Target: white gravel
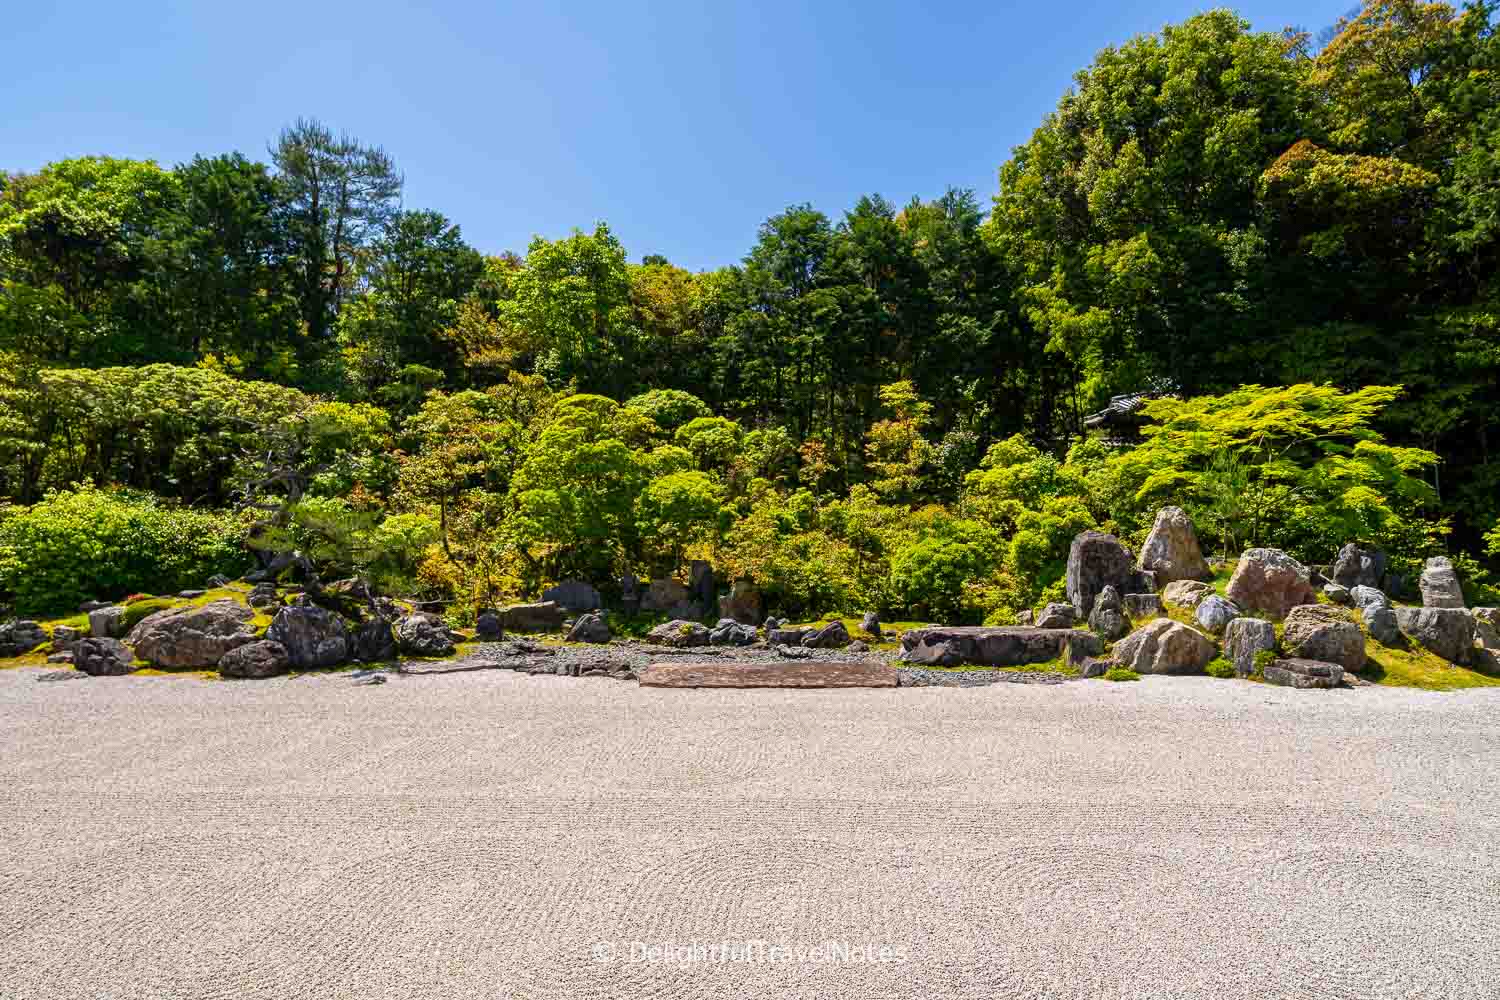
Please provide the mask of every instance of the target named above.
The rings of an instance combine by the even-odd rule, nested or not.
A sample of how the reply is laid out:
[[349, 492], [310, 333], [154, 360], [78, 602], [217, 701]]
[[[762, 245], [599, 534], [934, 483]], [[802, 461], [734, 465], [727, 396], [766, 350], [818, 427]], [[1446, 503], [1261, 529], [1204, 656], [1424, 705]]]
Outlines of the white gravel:
[[1500, 692], [1295, 691], [1203, 678], [1149, 677], [1140, 682], [822, 691], [650, 690], [615, 681], [491, 672], [395, 678], [374, 688], [335, 675], [238, 683], [179, 678], [103, 678], [64, 684], [36, 683], [36, 670], [0, 670], [0, 998], [588, 998], [933, 997], [1488, 998], [1500, 995], [1500, 950], [1493, 929], [1500, 902]]

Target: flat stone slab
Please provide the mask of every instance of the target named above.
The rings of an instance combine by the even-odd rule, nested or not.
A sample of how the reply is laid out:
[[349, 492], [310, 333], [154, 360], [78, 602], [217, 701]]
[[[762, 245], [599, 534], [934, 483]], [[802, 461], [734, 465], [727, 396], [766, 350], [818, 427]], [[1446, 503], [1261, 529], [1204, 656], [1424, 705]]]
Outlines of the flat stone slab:
[[1069, 663], [1081, 662], [1085, 656], [1096, 656], [1103, 652], [1103, 641], [1089, 631], [1071, 628], [1046, 628], [1022, 626], [931, 626], [903, 632], [901, 659], [909, 664], [948, 666], [963, 664], [998, 666], [1020, 666], [1057, 660]]
[[896, 687], [898, 682], [897, 670], [887, 664], [855, 661], [808, 661], [761, 663], [739, 662], [651, 662], [639, 675], [640, 686], [680, 688], [811, 688]]

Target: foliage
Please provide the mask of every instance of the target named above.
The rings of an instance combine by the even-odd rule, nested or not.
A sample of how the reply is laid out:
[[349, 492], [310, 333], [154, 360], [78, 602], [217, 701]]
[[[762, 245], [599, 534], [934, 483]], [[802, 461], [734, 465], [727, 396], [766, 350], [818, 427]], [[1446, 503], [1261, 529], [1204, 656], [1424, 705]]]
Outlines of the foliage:
[[1209, 662], [1205, 668], [1205, 673], [1209, 676], [1221, 679], [1230, 679], [1236, 677], [1236, 671], [1233, 665], [1222, 657], [1217, 657]]
[[1117, 667], [1111, 667], [1102, 675], [1102, 679], [1113, 682], [1120, 682], [1137, 681], [1141, 678], [1140, 674], [1130, 669], [1116, 666]]

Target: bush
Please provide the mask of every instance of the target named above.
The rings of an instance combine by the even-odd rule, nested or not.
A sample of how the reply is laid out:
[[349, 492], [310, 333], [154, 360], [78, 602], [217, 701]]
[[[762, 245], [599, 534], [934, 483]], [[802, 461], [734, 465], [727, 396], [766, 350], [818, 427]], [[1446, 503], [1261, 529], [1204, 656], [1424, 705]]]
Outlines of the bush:
[[1234, 666], [1222, 657], [1217, 657], [1206, 666], [1205, 673], [1212, 677], [1223, 679], [1235, 678], [1236, 674]]
[[11, 595], [19, 611], [39, 613], [70, 609], [89, 598], [115, 599], [135, 591], [170, 592], [196, 586], [213, 573], [237, 574], [249, 566], [238, 525], [228, 516], [167, 506], [146, 494], [86, 488], [52, 494], [0, 523], [0, 593]]
[[1253, 674], [1254, 676], [1263, 678], [1265, 669], [1273, 663], [1277, 656], [1276, 651], [1269, 649], [1261, 649], [1256, 652], [1254, 658], [1254, 667]]
[[1108, 681], [1117, 682], [1138, 681], [1141, 675], [1130, 669], [1116, 666], [1110, 668], [1102, 675], [1104, 680]]
[[983, 576], [989, 570], [989, 562], [979, 545], [961, 540], [935, 537], [921, 540], [901, 550], [892, 561], [890, 582], [894, 596], [907, 608], [921, 616], [935, 616], [952, 621], [961, 620], [971, 616], [965, 602], [965, 585]]

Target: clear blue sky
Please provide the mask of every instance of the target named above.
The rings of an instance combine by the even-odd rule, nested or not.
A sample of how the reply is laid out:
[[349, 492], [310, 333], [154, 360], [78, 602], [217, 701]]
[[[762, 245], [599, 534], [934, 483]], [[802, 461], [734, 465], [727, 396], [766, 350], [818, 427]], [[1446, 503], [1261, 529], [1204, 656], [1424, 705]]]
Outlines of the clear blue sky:
[[[406, 206], [437, 209], [461, 224], [467, 240], [485, 251], [523, 250], [533, 234], [556, 237], [605, 219], [635, 259], [654, 252], [695, 270], [735, 262], [748, 250], [764, 217], [806, 200], [836, 219], [862, 193], [879, 192], [897, 204], [953, 186], [974, 188], [987, 208], [999, 167], [1099, 49], [1210, 6], [1183, 0], [1077, 0], [1065, 3], [722, 2], [520, 4], [461, 2], [404, 5], [373, 0], [262, 0], [250, 3], [78, 0], [69, 4], [18, 3], [5, 13], [6, 69], [0, 76], [0, 168], [33, 169], [57, 158], [94, 152], [177, 164], [195, 154], [237, 150], [263, 160], [267, 141], [297, 115], [311, 115], [390, 151], [407, 177]], [[1236, 8], [1259, 29], [1297, 23], [1317, 31], [1350, 7], [1353, 0], [1249, 0]]]

